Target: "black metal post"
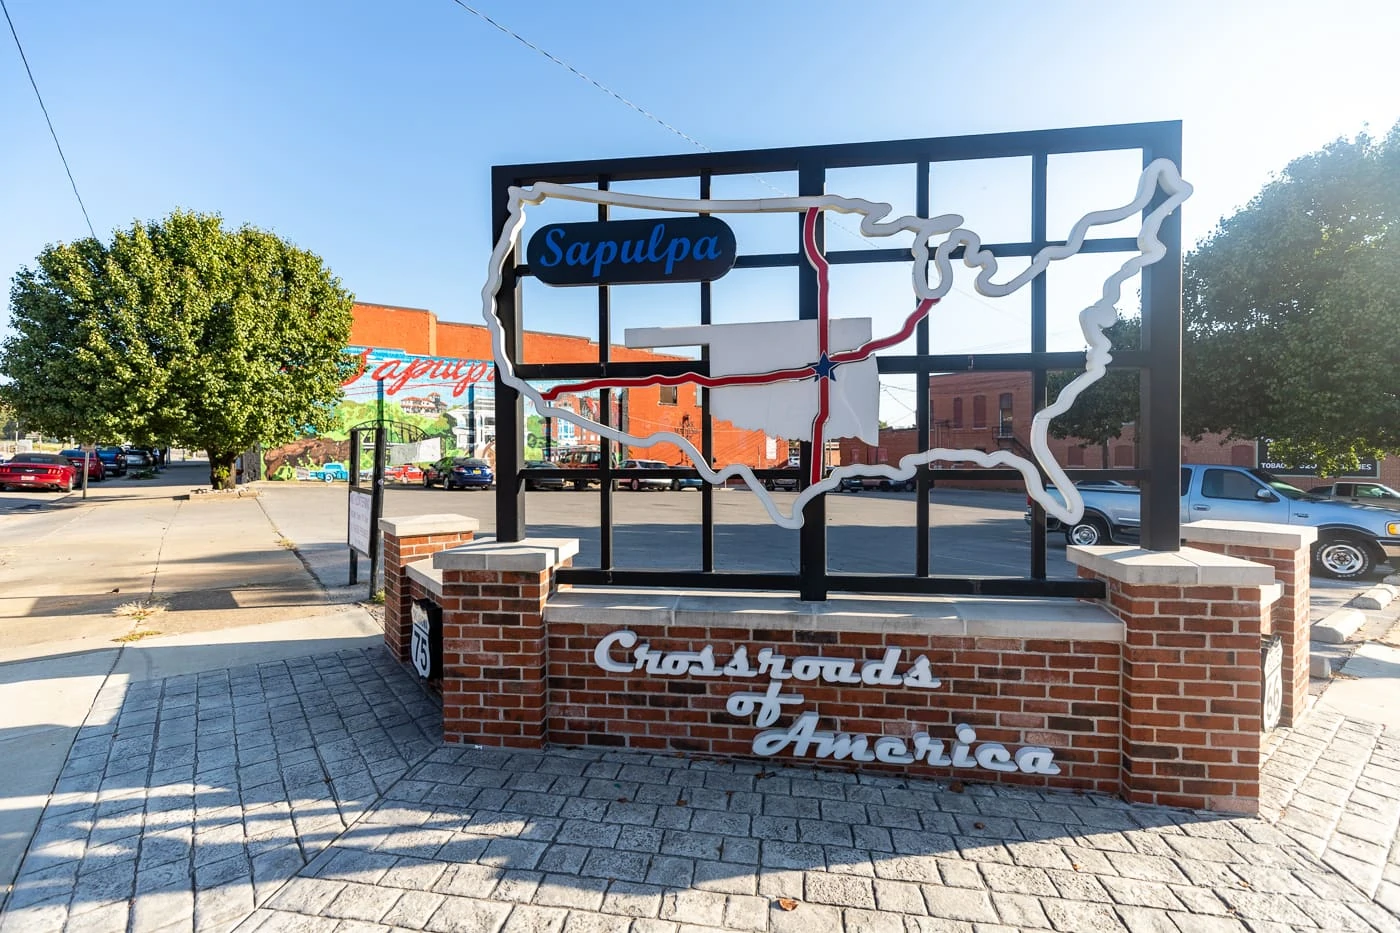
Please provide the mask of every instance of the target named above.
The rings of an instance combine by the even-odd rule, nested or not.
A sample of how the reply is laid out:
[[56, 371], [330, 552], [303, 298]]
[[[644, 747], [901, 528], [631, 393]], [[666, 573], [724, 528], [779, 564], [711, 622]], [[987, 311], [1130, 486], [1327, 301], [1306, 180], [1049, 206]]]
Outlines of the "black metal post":
[[[799, 536], [799, 597], [805, 601], [824, 601], [827, 597], [827, 545], [825, 496], [819, 496], [808, 503], [803, 510], [804, 520]], [[807, 261], [798, 266], [799, 300], [799, 319], [816, 321], [819, 316], [818, 280], [816, 271]], [[799, 165], [799, 196], [814, 196], [824, 194], [825, 170], [820, 163], [807, 162]], [[807, 487], [813, 457], [824, 457], [825, 438], [821, 450], [814, 450], [811, 441], [803, 441], [801, 445], [799, 490]], [[824, 250], [824, 218], [818, 216], [816, 228], [817, 249]], [[802, 217], [799, 213], [797, 220], [798, 249], [801, 254]]]
[[[1168, 216], [1160, 226], [1159, 238], [1168, 251], [1165, 258], [1142, 271], [1142, 347], [1151, 362], [1141, 373], [1141, 409], [1138, 436], [1145, 437], [1147, 477], [1141, 484], [1141, 543], [1144, 548], [1155, 551], [1175, 551], [1180, 549], [1180, 494], [1179, 490], [1181, 418], [1181, 271], [1180, 252], [1181, 225], [1179, 209]], [[1165, 156], [1181, 169], [1181, 124], [1172, 124], [1160, 130], [1156, 143], [1143, 147], [1143, 166]], [[1148, 210], [1154, 209], [1165, 196], [1159, 191]]]
[[[1043, 151], [1032, 156], [1031, 203], [1031, 236], [1033, 253], [1046, 246], [1048, 217], [1048, 157]], [[1042, 273], [1031, 281], [1031, 354], [1042, 354], [1047, 351], [1048, 305], [1046, 274]], [[1030, 553], [1030, 577], [1043, 581], [1047, 576], [1046, 516], [1042, 505], [1034, 502], [1032, 510]], [[1031, 383], [1030, 402], [1032, 411], [1038, 412], [1048, 405], [1048, 376], [1043, 364], [1033, 368], [1030, 374]], [[1042, 483], [1046, 479], [1045, 472], [1040, 469]]]
[[[371, 508], [369, 550], [369, 597], [373, 601], [382, 573], [382, 558], [379, 529], [383, 506], [383, 475], [386, 450], [386, 429], [381, 425], [374, 429], [374, 467], [372, 473]], [[355, 472], [353, 476], [358, 479], [359, 473]]]
[[[523, 400], [518, 392], [503, 381], [498, 367], [494, 376], [496, 444], [496, 535], [499, 542], [521, 541], [527, 535], [525, 501], [519, 477], [524, 463], [523, 435], [524, 415]], [[513, 254], [504, 260], [500, 287], [496, 295], [497, 314], [502, 326], [506, 354], [513, 364], [519, 363], [523, 356], [522, 304], [516, 269], [517, 256]], [[492, 173], [492, 243], [498, 242], [509, 217], [509, 187], [520, 182], [508, 172], [497, 169]]]
[[[353, 428], [350, 432], [350, 462], [349, 466], [352, 486], [355, 482], [355, 478], [359, 476], [359, 469], [361, 457], [361, 433], [359, 428]], [[349, 564], [348, 585], [352, 586], [358, 584], [358, 554], [352, 545], [349, 549]]]
[[[930, 572], [930, 518], [929, 509], [930, 487], [929, 464], [920, 467], [916, 476], [916, 539], [915, 544], [916, 576], [927, 577]], [[930, 449], [930, 371], [923, 365], [915, 372], [917, 448], [921, 453]], [[924, 161], [916, 164], [916, 211], [919, 217], [928, 217], [930, 212], [930, 163]], [[926, 359], [930, 351], [930, 325], [926, 316], [916, 327], [916, 354], [922, 360]], [[927, 278], [928, 266], [926, 262], [922, 273]]]

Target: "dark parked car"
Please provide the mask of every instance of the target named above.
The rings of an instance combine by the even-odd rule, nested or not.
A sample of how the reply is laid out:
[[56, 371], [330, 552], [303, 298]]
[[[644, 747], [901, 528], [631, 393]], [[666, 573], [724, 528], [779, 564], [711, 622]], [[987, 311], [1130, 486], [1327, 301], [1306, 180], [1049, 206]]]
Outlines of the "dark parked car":
[[97, 454], [103, 464], [107, 474], [121, 476], [126, 474], [128, 466], [126, 453], [121, 447], [113, 445], [97, 447]]
[[75, 481], [80, 482], [85, 458], [87, 463], [88, 482], [99, 482], [105, 479], [106, 471], [104, 464], [95, 451], [87, 455], [82, 449], [68, 449], [60, 451], [59, 455], [65, 457], [78, 471], [75, 475]]
[[423, 480], [424, 486], [443, 485], [446, 489], [489, 488], [494, 484], [494, 474], [488, 462], [477, 458], [459, 457], [449, 457], [436, 462], [424, 469]]
[[16, 454], [10, 461], [0, 465], [0, 491], [11, 487], [30, 488], [46, 487], [65, 492], [72, 492], [78, 471], [66, 457], [58, 454], [28, 452]]
[[153, 467], [155, 463], [154, 457], [148, 449], [139, 447], [128, 446], [123, 449], [126, 456], [128, 468], [144, 469]]
[[[526, 490], [562, 490], [566, 487], [564, 479], [559, 477], [533, 477], [527, 472], [524, 481]], [[560, 464], [552, 461], [540, 460], [536, 461], [528, 461], [523, 465], [527, 471], [544, 469], [561, 469]]]

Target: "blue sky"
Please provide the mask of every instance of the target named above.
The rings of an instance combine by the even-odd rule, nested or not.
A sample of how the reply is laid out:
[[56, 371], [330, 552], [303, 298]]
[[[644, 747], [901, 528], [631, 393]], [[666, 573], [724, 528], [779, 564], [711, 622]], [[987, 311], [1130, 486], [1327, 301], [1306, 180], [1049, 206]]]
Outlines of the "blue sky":
[[[447, 0], [253, 0], [216, 4], [181, 0], [6, 0], [98, 235], [183, 206], [269, 229], [320, 255], [360, 300], [433, 309], [444, 320], [474, 322], [489, 243], [488, 184], [492, 164], [687, 152], [692, 145]], [[1347, 4], [1344, 17], [1298, 2], [1004, 2], [995, 5], [821, 0], [595, 3], [468, 0], [475, 7], [712, 149], [751, 148], [1173, 119], [1185, 121], [1184, 176], [1197, 187], [1182, 216], [1188, 242], [1247, 200], [1288, 160], [1368, 125], [1380, 134], [1400, 117], [1399, 5], [1382, 0]], [[6, 283], [48, 243], [83, 237], [88, 232], [10, 37], [0, 33], [0, 273]], [[1076, 175], [1066, 197], [1105, 207], [1092, 171]], [[996, 342], [971, 334], [969, 347]]]

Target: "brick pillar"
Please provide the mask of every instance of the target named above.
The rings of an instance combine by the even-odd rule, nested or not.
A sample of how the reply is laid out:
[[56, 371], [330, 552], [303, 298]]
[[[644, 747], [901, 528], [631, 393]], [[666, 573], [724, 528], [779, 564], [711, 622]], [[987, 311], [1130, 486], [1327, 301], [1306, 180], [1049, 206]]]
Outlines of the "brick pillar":
[[1262, 708], [1260, 635], [1279, 592], [1272, 567], [1188, 547], [1176, 552], [1152, 552], [1130, 547], [1067, 548], [1068, 560], [1079, 565], [1081, 576], [1101, 578], [1107, 586], [1106, 605], [1125, 625], [1122, 686], [1121, 783], [1124, 796], [1131, 801], [1251, 814], [1258, 813]]
[[408, 564], [429, 558], [436, 552], [472, 541], [479, 526], [477, 519], [455, 514], [432, 514], [381, 519], [379, 525], [383, 535], [383, 558], [385, 590], [384, 641], [392, 656], [402, 663], [408, 661], [411, 635], [410, 590], [406, 569]]
[[1311, 547], [1317, 536], [1315, 528], [1273, 524], [1219, 521], [1204, 521], [1183, 525], [1181, 531], [1184, 540], [1196, 547], [1270, 566], [1274, 571], [1276, 581], [1282, 585], [1282, 596], [1274, 605], [1270, 625], [1263, 634], [1277, 634], [1281, 637], [1283, 652], [1282, 672], [1283, 690], [1281, 725], [1290, 726], [1296, 723], [1306, 707], [1310, 672], [1310, 636], [1311, 620], [1310, 591]]
[[545, 744], [547, 716], [547, 661], [544, 606], [557, 587], [556, 570], [569, 564], [579, 548], [576, 539], [528, 538], [519, 542], [480, 541], [434, 554], [434, 566], [442, 572], [443, 618], [443, 738], [448, 743], [538, 748]]

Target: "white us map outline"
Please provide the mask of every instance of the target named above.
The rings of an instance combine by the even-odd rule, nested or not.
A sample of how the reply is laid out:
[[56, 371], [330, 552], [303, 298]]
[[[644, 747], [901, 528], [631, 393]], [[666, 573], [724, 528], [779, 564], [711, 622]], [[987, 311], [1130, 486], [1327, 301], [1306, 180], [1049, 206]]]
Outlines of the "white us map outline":
[[[962, 226], [963, 216], [949, 213], [928, 218], [906, 215], [884, 220], [893, 210], [890, 204], [830, 195], [731, 200], [658, 197], [544, 182], [508, 189], [508, 217], [490, 256], [487, 280], [481, 291], [484, 321], [491, 336], [494, 360], [501, 381], [531, 400], [540, 415], [563, 419], [617, 443], [644, 448], [668, 442], [682, 449], [706, 482], [719, 485], [737, 476], [756, 495], [776, 525], [793, 530], [802, 527], [804, 506], [817, 496], [838, 488], [842, 478], [859, 477], [905, 480], [914, 476], [918, 466], [937, 461], [975, 463], [984, 467], [1007, 466], [1019, 471], [1030, 495], [1058, 520], [1073, 523], [1083, 515], [1083, 498], [1048, 449], [1049, 422], [1068, 410], [1083, 391], [1105, 375], [1113, 347], [1103, 331], [1117, 321], [1116, 307], [1124, 283], [1167, 253], [1158, 235], [1162, 224], [1193, 192], [1170, 159], [1156, 159], [1143, 169], [1134, 199], [1119, 207], [1091, 212], [1078, 219], [1065, 242], [1040, 249], [1023, 272], [1004, 282], [993, 282], [999, 264], [975, 232]], [[897, 464], [852, 464], [839, 466], [798, 493], [786, 514], [747, 465], [738, 463], [714, 469], [689, 439], [668, 430], [637, 436], [550, 403], [544, 394], [515, 373], [495, 303], [506, 263], [516, 251], [529, 207], [553, 199], [654, 211], [710, 215], [829, 211], [860, 216], [860, 234], [873, 239], [911, 231], [912, 285], [922, 316], [951, 289], [954, 279], [952, 252], [963, 246], [963, 265], [978, 270], [973, 287], [986, 298], [1002, 298], [1024, 287], [1053, 263], [1079, 253], [1091, 227], [1112, 224], [1146, 211], [1136, 240], [1139, 251], [1105, 279], [1100, 298], [1079, 313], [1079, 324], [1088, 346], [1084, 371], [1031, 419], [1030, 444], [1035, 463], [1009, 451], [987, 452], [941, 447], [903, 457]], [[797, 378], [815, 378], [822, 389], [836, 367], [827, 360], [825, 340], [822, 357]], [[825, 261], [812, 248], [806, 256], [824, 279]], [[1042, 485], [1038, 463], [1064, 501], [1059, 501]], [[624, 380], [592, 380], [587, 387], [629, 384]], [[1159, 189], [1166, 196], [1148, 211]], [[930, 243], [942, 237], [930, 255]]]

